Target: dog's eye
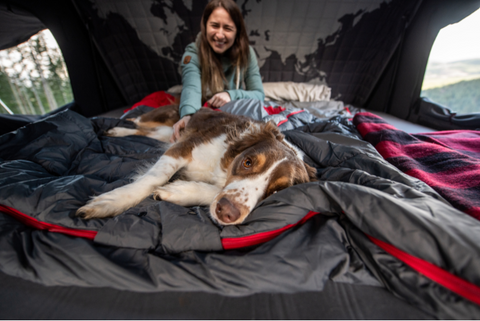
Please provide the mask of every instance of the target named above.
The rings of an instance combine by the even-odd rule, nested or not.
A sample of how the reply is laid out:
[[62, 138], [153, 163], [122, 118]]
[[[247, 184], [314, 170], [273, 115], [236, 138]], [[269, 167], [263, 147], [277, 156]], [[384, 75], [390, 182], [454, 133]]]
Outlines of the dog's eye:
[[244, 168], [250, 168], [253, 164], [251, 160], [252, 159], [246, 158], [244, 159], [242, 164]]

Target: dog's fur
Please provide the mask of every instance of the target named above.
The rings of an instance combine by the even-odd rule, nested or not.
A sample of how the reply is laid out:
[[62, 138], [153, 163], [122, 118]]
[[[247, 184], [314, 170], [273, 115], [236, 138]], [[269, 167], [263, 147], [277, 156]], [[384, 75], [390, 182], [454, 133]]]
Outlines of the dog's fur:
[[[95, 197], [76, 212], [85, 218], [103, 218], [117, 215], [134, 206], [153, 193], [155, 198], [171, 202], [182, 206], [209, 205], [212, 219], [223, 225], [241, 224], [258, 202], [278, 191], [290, 186], [311, 181], [316, 179], [316, 170], [303, 162], [303, 153], [285, 140], [283, 135], [273, 123], [265, 123], [254, 121], [249, 118], [211, 110], [207, 108], [201, 108], [190, 120], [179, 140], [170, 146], [158, 161], [132, 183]], [[143, 135], [167, 142], [173, 132], [172, 125], [179, 121], [178, 106], [172, 105], [156, 109], [133, 120], [138, 129], [131, 129], [116, 127], [106, 133], [110, 136]], [[181, 179], [168, 183], [175, 173], [180, 175]]]

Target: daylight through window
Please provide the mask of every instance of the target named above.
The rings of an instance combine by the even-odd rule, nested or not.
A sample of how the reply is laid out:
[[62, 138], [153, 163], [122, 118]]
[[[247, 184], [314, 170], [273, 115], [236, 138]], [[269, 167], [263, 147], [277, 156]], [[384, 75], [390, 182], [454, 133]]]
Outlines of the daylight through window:
[[62, 54], [53, 36], [49, 30], [44, 30], [30, 38], [30, 40], [14, 47], [0, 51], [0, 113], [21, 114], [44, 114], [54, 110], [72, 101], [73, 97], [69, 78]]
[[439, 104], [449, 108], [457, 114], [474, 113], [480, 113], [480, 9], [458, 23], [447, 26], [440, 31], [436, 39], [431, 51], [423, 84], [421, 96], [426, 97]]

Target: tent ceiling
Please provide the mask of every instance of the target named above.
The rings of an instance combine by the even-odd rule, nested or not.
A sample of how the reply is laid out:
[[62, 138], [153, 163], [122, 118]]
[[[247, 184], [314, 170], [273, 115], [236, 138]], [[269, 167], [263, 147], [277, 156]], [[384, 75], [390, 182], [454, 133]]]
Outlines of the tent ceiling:
[[0, 3], [0, 50], [6, 49], [17, 45], [27, 40], [40, 31], [46, 28], [44, 24], [35, 16], [26, 10], [9, 3]]

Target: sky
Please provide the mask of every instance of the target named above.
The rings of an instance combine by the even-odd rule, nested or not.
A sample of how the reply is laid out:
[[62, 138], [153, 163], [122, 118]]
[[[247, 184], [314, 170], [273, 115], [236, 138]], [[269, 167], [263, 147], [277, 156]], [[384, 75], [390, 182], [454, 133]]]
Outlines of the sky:
[[476, 58], [480, 59], [480, 9], [458, 23], [447, 26], [440, 31], [436, 39], [431, 52], [429, 60], [432, 62], [449, 62]]

